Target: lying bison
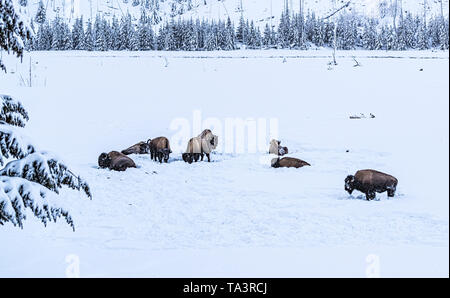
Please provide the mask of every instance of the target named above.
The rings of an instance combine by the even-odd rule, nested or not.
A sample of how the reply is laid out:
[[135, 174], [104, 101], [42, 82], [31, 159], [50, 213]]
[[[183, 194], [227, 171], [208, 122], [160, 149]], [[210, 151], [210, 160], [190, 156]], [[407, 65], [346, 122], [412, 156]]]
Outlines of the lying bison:
[[152, 159], [156, 161], [158, 160], [161, 164], [163, 160], [167, 163], [169, 159], [170, 153], [172, 153], [170, 146], [169, 140], [165, 137], [159, 137], [152, 140], [148, 140], [150, 155], [151, 153], [151, 159]]
[[398, 181], [395, 177], [375, 170], [360, 170], [354, 175], [349, 175], [345, 180], [345, 189], [350, 195], [355, 189], [363, 192], [366, 196], [366, 200], [373, 200], [376, 196], [376, 192], [381, 193], [387, 191], [388, 197], [394, 197]]
[[287, 154], [288, 154], [288, 149], [287, 147], [283, 147], [280, 145], [281, 143], [282, 142], [274, 139], [270, 142], [269, 152], [270, 154], [274, 154], [279, 156], [283, 156]]
[[109, 153], [103, 153], [99, 156], [98, 161], [99, 166], [102, 168], [108, 168], [111, 170], [120, 171], [124, 171], [128, 168], [136, 168], [136, 165], [133, 160], [124, 154], [116, 151], [113, 151]]
[[209, 129], [205, 129], [200, 135], [189, 140], [186, 152], [182, 154], [183, 161], [190, 163], [194, 162], [198, 162], [199, 160], [203, 161], [205, 154], [210, 163], [210, 154], [213, 150], [217, 148], [218, 142], [218, 136], [214, 135]]
[[150, 151], [150, 147], [148, 143], [144, 142], [140, 142], [122, 151], [121, 152], [126, 155], [137, 154], [148, 154]]
[[276, 158], [272, 159], [271, 166], [274, 168], [289, 168], [293, 167], [296, 168], [300, 168], [306, 166], [311, 166], [310, 164], [302, 160], [295, 158], [287, 157], [285, 157], [281, 159], [280, 158]]

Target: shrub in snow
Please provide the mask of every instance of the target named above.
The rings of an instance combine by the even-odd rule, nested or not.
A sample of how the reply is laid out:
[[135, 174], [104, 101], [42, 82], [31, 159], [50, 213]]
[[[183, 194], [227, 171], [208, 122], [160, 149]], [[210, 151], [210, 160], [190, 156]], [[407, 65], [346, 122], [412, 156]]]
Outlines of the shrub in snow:
[[92, 197], [88, 184], [82, 179], [74, 174], [53, 154], [46, 152], [38, 151], [34, 145], [26, 138], [22, 136], [20, 131], [29, 117], [21, 103], [5, 95], [0, 95], [0, 166], [4, 167], [0, 171], [0, 226], [9, 221], [16, 226], [23, 227], [23, 222], [26, 218], [26, 212], [27, 208], [46, 225], [48, 221], [55, 221], [62, 216], [74, 230], [74, 223], [68, 211], [65, 210], [57, 205], [57, 195], [63, 186], [83, 192], [90, 198]]

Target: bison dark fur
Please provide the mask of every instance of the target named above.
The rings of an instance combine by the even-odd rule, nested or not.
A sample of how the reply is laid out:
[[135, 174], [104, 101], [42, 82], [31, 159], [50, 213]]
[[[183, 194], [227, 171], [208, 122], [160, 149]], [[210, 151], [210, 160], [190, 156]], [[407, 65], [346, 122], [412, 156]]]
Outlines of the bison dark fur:
[[170, 146], [169, 140], [165, 137], [159, 137], [152, 140], [148, 140], [149, 148], [151, 156], [151, 160], [152, 159], [156, 161], [158, 160], [161, 164], [163, 160], [167, 163], [169, 159], [171, 151]]
[[150, 147], [148, 143], [144, 142], [140, 142], [122, 151], [121, 152], [126, 155], [135, 154], [146, 154], [150, 153]]
[[388, 197], [394, 197], [398, 181], [395, 177], [375, 170], [360, 170], [354, 175], [349, 175], [345, 180], [345, 189], [350, 195], [355, 189], [365, 194], [367, 200], [371, 200], [375, 199], [377, 192], [380, 193], [387, 191]]
[[109, 153], [103, 153], [99, 156], [98, 161], [99, 166], [102, 168], [108, 168], [111, 170], [120, 171], [124, 171], [128, 168], [136, 168], [136, 165], [132, 159], [122, 153], [115, 151], [113, 151]]
[[285, 157], [281, 159], [280, 158], [276, 158], [272, 160], [271, 166], [275, 168], [289, 168], [293, 167], [296, 168], [300, 168], [306, 166], [311, 166], [310, 164], [302, 160], [295, 158], [287, 157]]

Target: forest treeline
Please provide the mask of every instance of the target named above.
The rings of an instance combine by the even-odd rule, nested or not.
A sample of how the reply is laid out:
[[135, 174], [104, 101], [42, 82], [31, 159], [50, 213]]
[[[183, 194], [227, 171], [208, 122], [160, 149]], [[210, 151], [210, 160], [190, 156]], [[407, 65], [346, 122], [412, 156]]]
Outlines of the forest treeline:
[[[146, 51], [151, 50], [174, 51], [194, 51], [233, 50], [245, 47], [250, 49], [273, 48], [307, 49], [313, 47], [333, 47], [335, 22], [309, 13], [305, 16], [285, 11], [278, 21], [273, 20], [274, 25], [267, 24], [262, 29], [252, 21], [242, 19], [235, 25], [230, 19], [222, 21], [199, 19], [173, 19], [162, 24], [155, 25], [152, 19], [143, 12], [137, 21], [129, 13], [119, 18], [115, 16], [109, 19], [97, 14], [94, 20], [78, 18], [71, 26], [58, 16], [50, 21], [38, 13], [32, 25], [37, 33], [27, 45], [28, 50], [78, 50], [97, 51], [120, 50]], [[449, 49], [449, 17], [435, 16], [426, 20], [421, 16], [407, 13], [397, 20], [396, 24], [386, 23], [382, 20], [358, 14], [345, 12], [335, 19], [337, 26], [337, 48], [343, 50], [363, 49], [374, 50], [440, 49], [445, 50]]]

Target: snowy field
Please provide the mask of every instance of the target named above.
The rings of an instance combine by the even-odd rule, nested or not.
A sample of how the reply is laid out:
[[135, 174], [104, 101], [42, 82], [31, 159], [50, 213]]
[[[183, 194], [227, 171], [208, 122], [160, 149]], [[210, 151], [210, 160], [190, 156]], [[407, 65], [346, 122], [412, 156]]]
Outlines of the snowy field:
[[[25, 56], [22, 64], [10, 57], [5, 58], [11, 73], [0, 75], [0, 93], [12, 95], [23, 102], [31, 117], [25, 131], [40, 148], [56, 152], [91, 185], [93, 196], [92, 202], [73, 190], [61, 193], [61, 203], [70, 210], [76, 225], [76, 233], [62, 221], [45, 227], [30, 214], [23, 230], [7, 225], [0, 228], [0, 277], [64, 277], [74, 263], [79, 264], [80, 277], [128, 276], [151, 277], [324, 277], [345, 276], [360, 277], [449, 276], [449, 91], [449, 52], [338, 52], [338, 66], [328, 67], [330, 51], [244, 51], [211, 53], [51, 52], [31, 54], [31, 89], [29, 85], [30, 55]], [[197, 136], [203, 127], [194, 125], [199, 112], [203, 120], [215, 119], [214, 133], [219, 136], [220, 145], [211, 163], [186, 164], [180, 158], [186, 144], [174, 144], [169, 164], [151, 162], [149, 156], [131, 156], [139, 167], [122, 173], [98, 169], [97, 160], [100, 153], [123, 149], [140, 141], [163, 135], [173, 139], [178, 130], [175, 124], [184, 118], [189, 124], [189, 136]], [[267, 151], [270, 135], [266, 133], [257, 141], [268, 145], [261, 151], [228, 152], [225, 148], [233, 140], [224, 136], [227, 118], [278, 120], [278, 136], [290, 150], [290, 156], [308, 161], [313, 167], [298, 169], [272, 169]], [[399, 184], [395, 198], [387, 198], [385, 192], [369, 203], [359, 191], [350, 196], [344, 190], [344, 177], [364, 168], [373, 168], [397, 176]], [[350, 120], [349, 115], [374, 113], [375, 119]], [[353, 55], [362, 66], [354, 67]]]

